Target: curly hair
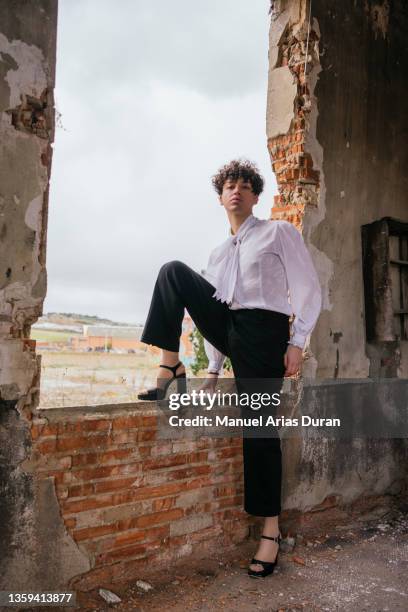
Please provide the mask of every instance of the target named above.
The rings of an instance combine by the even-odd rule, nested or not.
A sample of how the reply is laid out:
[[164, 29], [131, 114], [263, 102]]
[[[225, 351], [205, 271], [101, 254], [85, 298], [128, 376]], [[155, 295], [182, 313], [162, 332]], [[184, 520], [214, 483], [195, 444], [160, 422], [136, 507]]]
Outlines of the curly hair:
[[240, 178], [251, 183], [252, 189], [255, 195], [259, 195], [262, 193], [264, 186], [264, 180], [255, 164], [245, 159], [240, 159], [238, 160], [233, 160], [219, 169], [217, 173], [212, 178], [212, 184], [219, 195], [222, 194], [224, 184], [228, 180], [237, 180]]

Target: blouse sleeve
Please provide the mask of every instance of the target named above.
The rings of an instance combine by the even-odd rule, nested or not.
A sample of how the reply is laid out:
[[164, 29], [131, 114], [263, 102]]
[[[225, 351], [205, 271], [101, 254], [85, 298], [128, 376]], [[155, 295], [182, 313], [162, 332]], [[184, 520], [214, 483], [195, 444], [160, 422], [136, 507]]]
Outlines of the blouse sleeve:
[[209, 361], [208, 371], [220, 373], [222, 369], [225, 360], [225, 356], [212, 345], [204, 338], [204, 348]]
[[284, 266], [288, 285], [291, 307], [295, 316], [292, 326], [293, 334], [288, 342], [303, 349], [308, 336], [312, 331], [317, 321], [322, 305], [321, 289], [317, 274], [309, 252], [299, 231], [290, 222], [279, 222], [278, 235], [278, 253]]

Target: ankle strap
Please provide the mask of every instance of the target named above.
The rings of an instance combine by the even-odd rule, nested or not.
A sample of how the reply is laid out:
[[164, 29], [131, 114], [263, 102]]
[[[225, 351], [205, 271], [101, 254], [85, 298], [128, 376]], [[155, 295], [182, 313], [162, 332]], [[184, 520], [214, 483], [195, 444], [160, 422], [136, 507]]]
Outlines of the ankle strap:
[[277, 535], [279, 536], [273, 537], [262, 535], [261, 538], [271, 540], [276, 542], [279, 543], [281, 539], [281, 534]]
[[167, 369], [171, 371], [175, 377], [178, 367], [182, 365], [183, 364], [179, 361], [175, 366], [169, 366], [161, 364], [160, 365], [159, 367]]

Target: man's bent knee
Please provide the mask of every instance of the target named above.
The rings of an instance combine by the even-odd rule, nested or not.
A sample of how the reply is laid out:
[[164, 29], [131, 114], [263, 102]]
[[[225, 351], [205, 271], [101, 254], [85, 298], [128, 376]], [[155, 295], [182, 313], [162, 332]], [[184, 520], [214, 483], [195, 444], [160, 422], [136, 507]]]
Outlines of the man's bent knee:
[[184, 270], [188, 269], [188, 266], [182, 262], [177, 260], [173, 260], [164, 264], [161, 268], [158, 274], [162, 274], [166, 275], [170, 273], [178, 272], [181, 270], [185, 271]]

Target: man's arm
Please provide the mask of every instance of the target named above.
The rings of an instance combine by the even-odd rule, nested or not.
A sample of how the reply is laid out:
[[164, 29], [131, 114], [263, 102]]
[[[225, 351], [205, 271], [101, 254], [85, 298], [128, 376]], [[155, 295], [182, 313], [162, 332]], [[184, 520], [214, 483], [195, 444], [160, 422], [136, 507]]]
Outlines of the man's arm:
[[209, 392], [214, 393], [217, 384], [218, 378], [220, 371], [222, 374], [222, 368], [225, 358], [225, 356], [214, 347], [204, 338], [204, 348], [207, 356], [209, 360], [209, 364], [206, 378], [203, 384], [200, 389]]
[[[301, 354], [306, 342], [316, 323], [321, 310], [322, 299], [321, 294], [321, 289], [317, 274], [308, 250], [301, 235], [291, 223], [280, 223], [278, 230], [278, 244], [279, 254], [285, 269], [288, 285], [292, 309], [295, 314], [295, 318], [292, 324], [292, 332], [287, 353], [285, 357], [285, 365], [288, 371], [287, 375], [291, 375], [292, 371], [296, 366], [296, 361], [301, 362]], [[295, 351], [292, 347], [299, 349]]]
[[209, 374], [215, 374], [218, 376], [222, 370], [225, 359], [225, 355], [224, 355], [219, 351], [204, 338], [204, 347], [208, 360], [209, 360], [208, 371]]

